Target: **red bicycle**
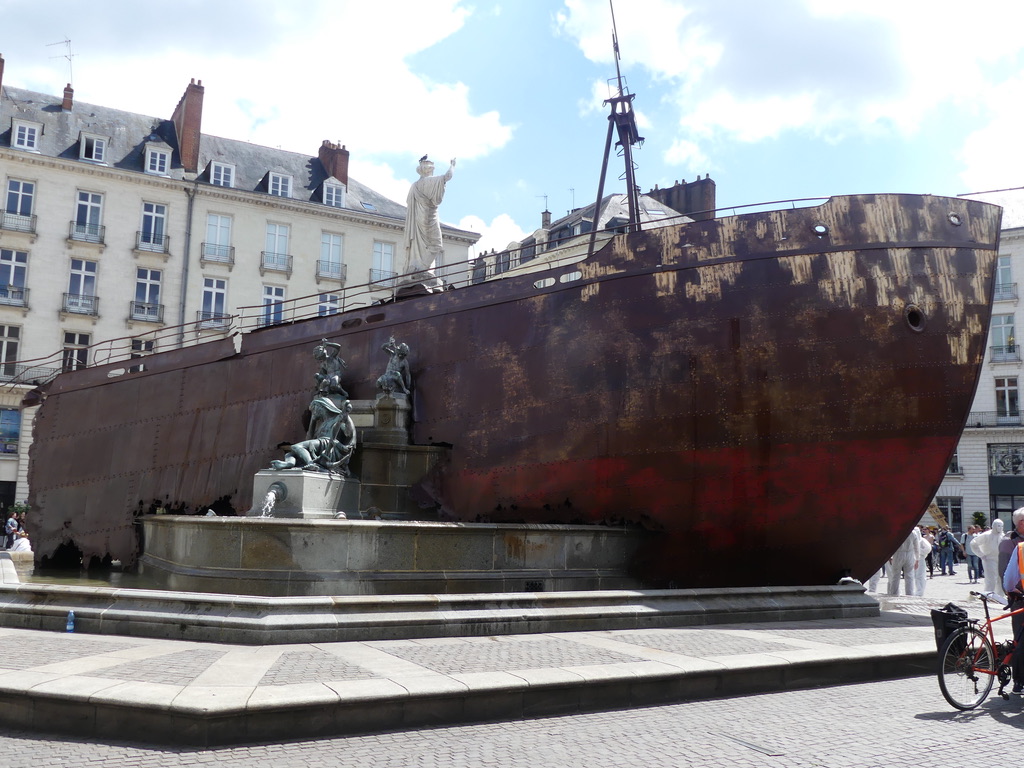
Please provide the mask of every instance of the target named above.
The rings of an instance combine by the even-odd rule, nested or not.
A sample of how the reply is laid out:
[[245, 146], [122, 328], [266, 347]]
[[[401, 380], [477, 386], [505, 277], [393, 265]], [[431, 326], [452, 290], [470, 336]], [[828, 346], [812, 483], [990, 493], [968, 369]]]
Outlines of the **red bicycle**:
[[968, 619], [965, 611], [944, 610], [932, 612], [938, 640], [942, 640], [940, 645], [938, 677], [940, 689], [945, 699], [954, 707], [961, 710], [969, 710], [977, 707], [988, 697], [996, 679], [1000, 684], [997, 694], [1008, 700], [1009, 696], [1004, 690], [1011, 680], [1011, 660], [1016, 644], [1014, 639], [996, 642], [993, 629], [995, 623], [1024, 612], [1022, 608], [991, 618], [988, 603], [995, 600], [988, 595], [971, 591], [971, 595], [982, 599], [986, 620]]

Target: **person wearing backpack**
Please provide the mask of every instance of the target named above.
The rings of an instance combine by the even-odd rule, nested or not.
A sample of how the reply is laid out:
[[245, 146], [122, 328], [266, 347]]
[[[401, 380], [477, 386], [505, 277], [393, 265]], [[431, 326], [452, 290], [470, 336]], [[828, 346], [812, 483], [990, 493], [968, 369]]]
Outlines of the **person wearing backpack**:
[[943, 528], [939, 535], [938, 542], [940, 550], [940, 563], [941, 575], [946, 575], [947, 563], [949, 570], [949, 575], [956, 575], [954, 570], [955, 556], [955, 540], [948, 528]]

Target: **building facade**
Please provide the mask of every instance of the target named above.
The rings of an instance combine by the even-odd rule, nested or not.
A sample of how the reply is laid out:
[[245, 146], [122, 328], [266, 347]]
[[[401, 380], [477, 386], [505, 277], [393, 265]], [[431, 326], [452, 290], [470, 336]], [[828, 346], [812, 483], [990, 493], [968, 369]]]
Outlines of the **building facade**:
[[[272, 324], [340, 312], [345, 308], [389, 298], [402, 262], [405, 207], [348, 177], [349, 151], [327, 140], [310, 156], [201, 133], [204, 90], [201, 82], [191, 82], [169, 118], [157, 118], [75, 101], [70, 84], [59, 98], [4, 84], [4, 60], [0, 57], [0, 179], [4, 193], [0, 222], [0, 507], [27, 496], [27, 453], [34, 410], [25, 394], [63, 370], [127, 359], [132, 366], [143, 365], [145, 355]], [[479, 235], [443, 225], [444, 265], [464, 265]]]
[[989, 524], [996, 518], [1002, 519], [1009, 531], [1011, 511], [1024, 506], [1024, 423], [1021, 416], [1020, 388], [1024, 386], [1024, 359], [1016, 330], [1017, 320], [1023, 321], [1020, 286], [1024, 281], [1024, 188], [970, 196], [1001, 205], [1004, 209], [989, 341], [970, 414], [951, 464], [933, 500], [953, 530], [962, 531], [972, 524], [975, 511], [984, 513]]

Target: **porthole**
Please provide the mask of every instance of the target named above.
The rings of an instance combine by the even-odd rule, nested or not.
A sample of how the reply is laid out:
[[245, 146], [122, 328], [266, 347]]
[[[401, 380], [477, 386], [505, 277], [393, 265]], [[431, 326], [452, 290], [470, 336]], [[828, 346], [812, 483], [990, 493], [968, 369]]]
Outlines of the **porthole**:
[[550, 277], [535, 281], [534, 286], [539, 289], [549, 287], [555, 284], [555, 278]]
[[559, 281], [562, 283], [566, 283], [580, 279], [582, 277], [582, 273], [579, 271], [575, 271], [568, 273], [564, 274], [559, 277]]
[[910, 329], [916, 332], [922, 332], [926, 324], [926, 318], [924, 313], [920, 308], [915, 305], [911, 304], [904, 309], [904, 317], [906, 322]]
[[350, 318], [342, 322], [342, 328], [346, 329], [356, 327], [362, 324], [362, 318]]
[[812, 228], [813, 232], [815, 233], [817, 237], [822, 238], [826, 236], [829, 232], [829, 227], [821, 223], [817, 223]]
[[950, 213], [948, 216], [948, 221], [954, 226], [959, 226], [963, 223], [962, 218], [959, 214], [955, 213]]

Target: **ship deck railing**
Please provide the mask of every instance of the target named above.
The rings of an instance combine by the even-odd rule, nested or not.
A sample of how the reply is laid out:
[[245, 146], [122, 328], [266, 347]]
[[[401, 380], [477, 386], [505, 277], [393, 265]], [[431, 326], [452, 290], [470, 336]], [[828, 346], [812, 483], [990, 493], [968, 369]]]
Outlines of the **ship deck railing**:
[[[145, 371], [145, 356], [206, 341], [313, 318], [338, 314], [395, 301], [411, 276], [399, 274], [357, 285], [329, 286], [320, 292], [275, 303], [269, 312], [266, 304], [243, 306], [235, 314], [198, 312], [196, 320], [153, 330], [140, 334], [100, 341], [85, 348], [61, 349], [41, 358], [2, 362], [8, 375], [0, 375], [0, 385], [34, 387], [47, 384], [61, 372], [121, 362], [131, 363], [126, 370], [132, 373]], [[553, 274], [588, 257], [591, 232], [582, 233], [551, 243], [527, 242], [516, 248], [480, 255], [475, 259], [457, 264], [436, 266], [434, 272], [445, 290], [458, 290], [481, 282], [523, 275], [537, 275], [534, 284], [538, 290], [553, 285], [560, 276]], [[809, 197], [719, 208], [642, 221], [639, 227], [644, 231], [670, 226], [681, 221], [714, 218], [724, 212], [754, 212], [759, 209], [797, 208], [827, 201], [828, 197]], [[597, 231], [599, 246], [626, 230], [620, 225]], [[508, 257], [499, 267], [494, 266], [498, 255]]]

